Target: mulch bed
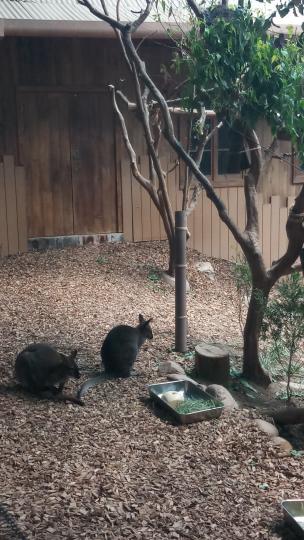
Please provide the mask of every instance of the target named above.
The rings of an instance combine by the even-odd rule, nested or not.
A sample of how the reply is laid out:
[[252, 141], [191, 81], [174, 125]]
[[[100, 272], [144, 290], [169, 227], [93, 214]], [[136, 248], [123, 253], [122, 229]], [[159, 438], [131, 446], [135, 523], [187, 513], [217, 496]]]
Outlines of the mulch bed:
[[[3, 385], [10, 381], [16, 353], [31, 341], [46, 341], [66, 353], [72, 348], [79, 348], [79, 364], [84, 372], [82, 380], [99, 367], [99, 353], [102, 340], [111, 327], [118, 323], [136, 324], [139, 312], [148, 317], [153, 316], [154, 340], [143, 347], [136, 367], [141, 376], [128, 380], [108, 381], [87, 393], [84, 407], [40, 400], [20, 395], [0, 393], [0, 464], [1, 502], [5, 504], [15, 516], [27, 539], [140, 539], [144, 540], [183, 539], [265, 539], [294, 538], [292, 534], [281, 528], [281, 499], [301, 497], [304, 476], [302, 458], [280, 456], [265, 436], [254, 428], [251, 420], [255, 412], [246, 410], [224, 413], [219, 420], [180, 427], [148, 402], [147, 384], [160, 380], [156, 369], [162, 359], [174, 359], [174, 290], [157, 279], [157, 270], [166, 267], [166, 244], [154, 242], [134, 245], [114, 244], [23, 255], [1, 261], [0, 282], [0, 380]], [[194, 268], [200, 257], [198, 253], [188, 252], [190, 291], [188, 295], [189, 347], [201, 340], [219, 341], [238, 346], [241, 340], [237, 320], [236, 294], [229, 263], [213, 260], [217, 278], [213, 282]], [[71, 392], [76, 390], [76, 382], [71, 382], [68, 387]]]

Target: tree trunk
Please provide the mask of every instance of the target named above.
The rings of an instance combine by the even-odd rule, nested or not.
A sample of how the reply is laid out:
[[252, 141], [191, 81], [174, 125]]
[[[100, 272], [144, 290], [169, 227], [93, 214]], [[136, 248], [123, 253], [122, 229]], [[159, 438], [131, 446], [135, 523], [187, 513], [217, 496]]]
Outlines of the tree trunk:
[[262, 386], [266, 387], [270, 384], [271, 380], [268, 374], [263, 369], [260, 363], [259, 356], [259, 339], [263, 317], [267, 303], [270, 290], [270, 287], [267, 283], [262, 286], [253, 286], [251, 297], [244, 330], [244, 339], [243, 376], [248, 379]]

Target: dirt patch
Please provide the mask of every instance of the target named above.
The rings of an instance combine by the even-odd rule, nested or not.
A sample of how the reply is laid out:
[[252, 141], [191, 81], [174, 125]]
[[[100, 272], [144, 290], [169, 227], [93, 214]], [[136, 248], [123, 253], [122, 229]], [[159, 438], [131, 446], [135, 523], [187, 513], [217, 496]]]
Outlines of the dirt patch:
[[[160, 361], [174, 358], [174, 291], [158, 279], [158, 270], [166, 267], [166, 246], [159, 242], [135, 245], [114, 244], [29, 254], [1, 261], [0, 277], [0, 381], [9, 382], [16, 353], [31, 341], [46, 341], [66, 352], [73, 348], [79, 348], [79, 364], [85, 372], [99, 368], [99, 352], [103, 338], [113, 325], [121, 323], [136, 324], [138, 313], [153, 317], [154, 340], [143, 348], [136, 368], [142, 376], [128, 380], [108, 381], [87, 394], [85, 407], [41, 401], [20, 396], [0, 395], [0, 439], [1, 455], [0, 466], [1, 500], [12, 510], [28, 539], [140, 539], [144, 540], [183, 539], [273, 539], [294, 537], [278, 526], [281, 518], [280, 501], [285, 498], [296, 498], [302, 496], [303, 474], [302, 460], [292, 456], [283, 458], [272, 448], [266, 436], [253, 427], [252, 419], [257, 412], [247, 410], [224, 413], [219, 420], [183, 427], [177, 426], [147, 402], [147, 384], [158, 381], [157, 368]], [[191, 291], [188, 296], [189, 344], [192, 348], [200, 340], [220, 341], [239, 346], [241, 340], [237, 322], [236, 297], [228, 263], [212, 260], [215, 271], [214, 283], [193, 267], [201, 257], [192, 251], [188, 256]], [[75, 384], [71, 382], [69, 390], [75, 390]]]

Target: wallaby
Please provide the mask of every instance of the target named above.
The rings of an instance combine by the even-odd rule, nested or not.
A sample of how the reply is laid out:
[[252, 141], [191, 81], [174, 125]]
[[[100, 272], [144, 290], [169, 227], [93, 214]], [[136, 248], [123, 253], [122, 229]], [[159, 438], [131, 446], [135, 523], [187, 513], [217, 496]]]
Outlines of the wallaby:
[[116, 377], [126, 378], [132, 376], [132, 369], [140, 348], [146, 339], [153, 339], [153, 334], [150, 324], [152, 318], [146, 320], [140, 313], [139, 318], [139, 323], [135, 328], [127, 325], [120, 325], [113, 328], [107, 335], [103, 343], [101, 350], [101, 355], [102, 363], [104, 367], [104, 371], [98, 376], [87, 380], [80, 388], [77, 395], [79, 399], [91, 388], [108, 378]]
[[82, 405], [81, 401], [73, 396], [63, 395], [62, 392], [65, 384], [69, 378], [74, 378], [79, 379], [80, 375], [78, 367], [75, 361], [77, 350], [73, 350], [68, 356], [58, 352], [49, 345], [41, 343], [36, 343], [28, 346], [18, 354], [15, 363], [15, 377], [23, 389], [41, 397], [48, 398], [52, 398], [58, 401], [70, 401]]

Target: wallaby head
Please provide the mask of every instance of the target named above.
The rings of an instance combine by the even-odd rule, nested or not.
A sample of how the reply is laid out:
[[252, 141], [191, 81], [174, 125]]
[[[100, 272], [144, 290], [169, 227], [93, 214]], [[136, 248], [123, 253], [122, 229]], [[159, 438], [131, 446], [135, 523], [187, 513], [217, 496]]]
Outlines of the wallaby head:
[[71, 355], [66, 355], [62, 353], [60, 353], [61, 356], [64, 362], [65, 368], [66, 366], [68, 376], [77, 379], [79, 379], [81, 375], [80, 374], [79, 369], [75, 360], [78, 351], [77, 350], [73, 350], [70, 354]]
[[147, 320], [145, 320], [142, 314], [139, 314], [139, 323], [138, 327], [137, 327], [140, 332], [140, 333], [144, 339], [153, 339], [153, 333], [150, 324], [153, 320], [153, 318], [151, 318]]

